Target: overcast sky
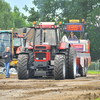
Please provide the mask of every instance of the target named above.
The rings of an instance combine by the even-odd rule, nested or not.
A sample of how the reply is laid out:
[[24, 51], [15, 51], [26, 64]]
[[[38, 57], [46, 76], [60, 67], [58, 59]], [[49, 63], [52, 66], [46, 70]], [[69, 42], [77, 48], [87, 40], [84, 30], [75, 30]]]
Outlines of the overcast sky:
[[4, 0], [9, 3], [13, 10], [15, 5], [19, 8], [20, 12], [21, 12], [28, 16], [29, 14], [23, 10], [23, 8], [26, 4], [28, 7], [29, 8], [34, 6], [32, 2], [34, 0]]

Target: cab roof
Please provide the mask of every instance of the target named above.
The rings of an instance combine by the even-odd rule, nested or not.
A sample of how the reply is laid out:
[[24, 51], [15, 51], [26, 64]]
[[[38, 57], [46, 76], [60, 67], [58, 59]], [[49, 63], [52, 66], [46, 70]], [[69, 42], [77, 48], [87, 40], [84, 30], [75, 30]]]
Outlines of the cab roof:
[[39, 25], [55, 25], [55, 22], [40, 22]]
[[13, 31], [11, 30], [0, 30], [1, 33], [5, 32], [9, 32], [8, 33]]

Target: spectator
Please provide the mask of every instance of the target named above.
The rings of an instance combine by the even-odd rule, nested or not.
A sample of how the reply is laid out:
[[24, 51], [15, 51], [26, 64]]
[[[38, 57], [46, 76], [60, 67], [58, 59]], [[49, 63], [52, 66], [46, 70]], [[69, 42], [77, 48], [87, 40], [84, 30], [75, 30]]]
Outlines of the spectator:
[[2, 56], [4, 59], [4, 63], [6, 71], [6, 78], [9, 78], [10, 77], [9, 70], [11, 61], [13, 61], [13, 56], [11, 52], [10, 51], [10, 47], [7, 47], [5, 52], [4, 52]]

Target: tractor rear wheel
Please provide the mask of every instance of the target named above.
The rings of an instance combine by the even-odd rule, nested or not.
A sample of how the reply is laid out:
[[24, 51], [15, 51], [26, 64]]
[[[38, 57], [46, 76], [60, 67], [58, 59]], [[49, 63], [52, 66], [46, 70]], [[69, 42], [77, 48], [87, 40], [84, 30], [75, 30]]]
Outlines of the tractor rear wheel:
[[65, 79], [66, 75], [66, 71], [65, 62], [65, 55], [62, 55], [60, 54], [55, 56], [54, 65], [54, 79], [57, 80], [61, 79]]
[[75, 47], [70, 47], [69, 54], [69, 78], [71, 79], [75, 79], [76, 77], [76, 51]]
[[65, 54], [66, 60], [66, 66], [65, 64], [66, 68], [66, 79], [69, 79], [69, 68], [68, 70], [69, 64], [69, 50], [66, 50]]
[[85, 67], [81, 67], [80, 71], [81, 70], [80, 72], [82, 73], [80, 73], [83, 78], [85, 75]]
[[85, 75], [84, 75], [86, 78], [87, 74], [88, 67], [85, 67]]
[[87, 76], [88, 66], [88, 60], [87, 60], [84, 70], [85, 72], [85, 76], [84, 74], [85, 78]]
[[86, 64], [84, 59], [84, 67], [81, 68], [81, 75], [82, 77], [86, 77], [87, 75], [88, 65], [88, 61]]
[[28, 59], [28, 55], [24, 54], [20, 54], [22, 55], [19, 55], [18, 60], [17, 71], [18, 69], [18, 78], [21, 79], [28, 79], [29, 75], [29, 71], [27, 69]]
[[[32, 66], [34, 60], [33, 57], [34, 56], [32, 51], [30, 50], [28, 51], [29, 55], [29, 59], [28, 66]], [[35, 69], [29, 69], [29, 78], [33, 78], [35, 73]]]

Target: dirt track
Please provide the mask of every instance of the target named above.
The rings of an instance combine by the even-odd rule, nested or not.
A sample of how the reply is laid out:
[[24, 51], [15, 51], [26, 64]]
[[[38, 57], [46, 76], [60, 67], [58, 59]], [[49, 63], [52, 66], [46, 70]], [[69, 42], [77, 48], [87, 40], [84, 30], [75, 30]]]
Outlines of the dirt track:
[[90, 74], [86, 77], [80, 77], [73, 80], [69, 79], [63, 80], [54, 80], [53, 77], [35, 77], [34, 79], [24, 80], [18, 80], [17, 75], [10, 75], [12, 76], [8, 79], [5, 78], [5, 75], [0, 75], [0, 100], [93, 100], [100, 97], [100, 75], [90, 75]]

